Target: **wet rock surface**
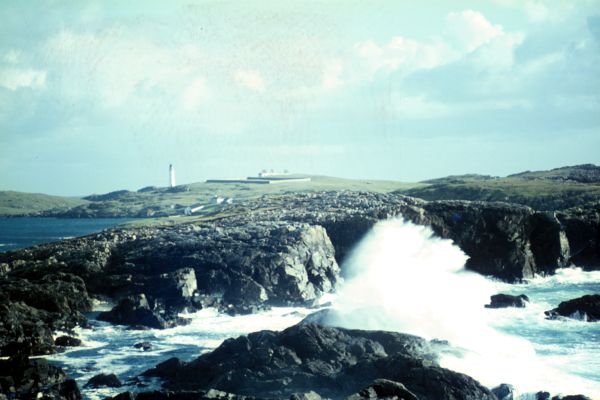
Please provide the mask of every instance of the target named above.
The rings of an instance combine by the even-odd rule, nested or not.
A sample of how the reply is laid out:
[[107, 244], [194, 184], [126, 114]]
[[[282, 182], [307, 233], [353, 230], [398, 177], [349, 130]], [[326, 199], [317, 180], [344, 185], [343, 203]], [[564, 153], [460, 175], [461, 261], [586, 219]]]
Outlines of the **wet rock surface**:
[[173, 314], [161, 313], [155, 310], [153, 306], [151, 307], [144, 294], [138, 294], [129, 296], [121, 300], [118, 305], [109, 311], [100, 313], [96, 319], [109, 322], [119, 325], [126, 325], [141, 329], [148, 328], [161, 329], [170, 328], [179, 325], [185, 325], [188, 321]]
[[417, 396], [410, 392], [403, 384], [385, 379], [377, 379], [368, 387], [355, 394], [348, 396], [347, 400], [379, 399], [415, 400], [418, 400]]
[[42, 398], [49, 399], [78, 400], [82, 398], [78, 387], [75, 381], [67, 378], [64, 372], [59, 368], [49, 364], [44, 359], [29, 360], [27, 356], [23, 353], [14, 356], [7, 360], [0, 360], [0, 393], [8, 398], [29, 399]]
[[115, 374], [106, 374], [102, 373], [94, 376], [87, 382], [85, 386], [93, 388], [106, 387], [121, 387], [122, 383]]
[[56, 338], [54, 342], [55, 346], [66, 347], [74, 347], [79, 346], [83, 343], [80, 339], [73, 337], [64, 335]]
[[107, 398], [106, 400], [220, 400], [260, 400], [262, 399], [250, 396], [244, 396], [211, 389], [206, 391], [179, 391], [175, 392], [166, 390], [167, 391], [154, 391], [134, 393], [135, 392], [125, 392], [111, 398]]
[[475, 400], [496, 399], [492, 393], [470, 377], [439, 367], [428, 342], [415, 336], [389, 332], [349, 330], [308, 324], [298, 324], [281, 332], [262, 331], [226, 341], [214, 351], [187, 363], [172, 359], [146, 372], [146, 376], [158, 376], [167, 381], [166, 386], [171, 390], [204, 390], [211, 388], [251, 396], [281, 398], [310, 389], [326, 397], [343, 398], [360, 391], [377, 379], [385, 379], [401, 383], [412, 393], [420, 399], [454, 399]]
[[[528, 207], [499, 203], [456, 201], [440, 201], [428, 202], [400, 195], [363, 192], [315, 192], [262, 198], [246, 204], [243, 212], [207, 221], [169, 226], [120, 228], [80, 238], [0, 254], [0, 291], [18, 294], [1, 301], [3, 323], [0, 327], [0, 346], [27, 338], [33, 343], [37, 355], [52, 351], [51, 333], [61, 325], [67, 328], [86, 322], [79, 313], [89, 310], [89, 296], [108, 298], [117, 303], [132, 296], [144, 295], [148, 304], [146, 326], [167, 327], [183, 322], [176, 314], [187, 309], [191, 311], [210, 306], [232, 314], [249, 313], [272, 306], [289, 305], [308, 305], [322, 294], [333, 291], [343, 273], [338, 266], [352, 248], [378, 220], [399, 216], [415, 223], [430, 226], [437, 235], [451, 239], [469, 256], [466, 268], [513, 283], [537, 274], [549, 274], [573, 261], [581, 262], [590, 269], [600, 266], [600, 208], [569, 209], [558, 213], [536, 212]], [[143, 325], [139, 321], [126, 319], [122, 303], [112, 310], [111, 322]], [[66, 295], [67, 303], [51, 293], [75, 293], [75, 287], [81, 296]], [[54, 276], [54, 283], [48, 283], [48, 276]]]
[[589, 322], [595, 322], [600, 321], [600, 294], [595, 294], [593, 295], [587, 295], [560, 303], [558, 307], [554, 309], [545, 312], [548, 319], [556, 319], [560, 317], [565, 317], [588, 321]]
[[25, 348], [33, 354], [48, 354], [56, 350], [52, 332], [58, 330], [68, 331], [79, 325], [84, 324], [86, 320], [82, 313], [91, 310], [91, 301], [88, 296], [84, 282], [81, 278], [72, 274], [62, 273], [50, 273], [38, 279], [29, 279], [14, 277], [6, 277], [0, 278], [0, 356], [11, 356], [19, 349]]
[[501, 294], [492, 295], [490, 299], [490, 304], [485, 305], [486, 308], [506, 308], [510, 307], [521, 308], [527, 307], [526, 306], [529, 301], [529, 299], [525, 294], [517, 295], [510, 295], [501, 293]]

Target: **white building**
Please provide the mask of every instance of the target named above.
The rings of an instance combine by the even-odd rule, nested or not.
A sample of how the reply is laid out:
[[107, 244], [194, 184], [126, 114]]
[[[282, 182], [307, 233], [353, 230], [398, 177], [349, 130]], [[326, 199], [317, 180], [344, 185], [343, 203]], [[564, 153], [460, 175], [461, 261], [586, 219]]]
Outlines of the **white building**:
[[175, 170], [172, 164], [170, 164], [169, 169], [170, 187], [175, 187], [176, 185]]

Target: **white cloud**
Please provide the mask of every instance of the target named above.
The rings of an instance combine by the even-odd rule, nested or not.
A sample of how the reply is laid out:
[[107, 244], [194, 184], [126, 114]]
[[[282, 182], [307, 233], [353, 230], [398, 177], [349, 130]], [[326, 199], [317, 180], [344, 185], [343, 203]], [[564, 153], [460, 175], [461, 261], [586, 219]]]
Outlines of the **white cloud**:
[[46, 72], [29, 68], [22, 69], [20, 68], [10, 68], [0, 68], [0, 86], [8, 89], [14, 91], [21, 88], [25, 88], [40, 89], [45, 87], [46, 79]]
[[471, 10], [467, 10], [460, 12], [452, 12], [447, 15], [447, 30], [452, 40], [459, 51], [471, 52], [475, 50], [495, 38], [503, 34], [503, 28], [499, 25], [494, 25], [487, 20], [481, 13]]
[[236, 82], [240, 85], [255, 92], [262, 93], [265, 91], [265, 83], [261, 75], [258, 71], [254, 70], [244, 69], [238, 69], [233, 73], [233, 77]]
[[517, 47], [522, 44], [525, 38], [524, 34], [519, 32], [515, 33], [506, 33], [502, 32], [502, 33], [486, 44], [480, 47], [475, 54], [474, 59], [478, 66], [484, 68], [492, 70], [512, 68], [514, 62], [514, 52]]
[[426, 42], [419, 41], [400, 36], [392, 38], [387, 45], [381, 46], [372, 41], [364, 41], [355, 45], [355, 53], [363, 63], [365, 68], [372, 74], [380, 70], [402, 71], [406, 74], [419, 70], [436, 68], [463, 59], [473, 63], [483, 69], [491, 69], [510, 68], [513, 64], [513, 58], [514, 50], [523, 42], [525, 35], [519, 32], [506, 32], [501, 25], [494, 24], [487, 20], [481, 13], [471, 10], [460, 11], [447, 14], [445, 25], [445, 35]]
[[423, 68], [427, 69], [442, 65], [455, 59], [453, 52], [448, 46], [443, 43], [438, 42], [430, 43], [424, 43], [403, 37], [399, 36], [393, 38], [387, 45], [381, 47], [372, 41], [367, 41], [361, 42], [355, 45], [355, 51], [359, 58], [366, 66], [369, 71], [373, 73], [381, 69], [387, 69], [391, 70], [402, 69], [408, 72]]

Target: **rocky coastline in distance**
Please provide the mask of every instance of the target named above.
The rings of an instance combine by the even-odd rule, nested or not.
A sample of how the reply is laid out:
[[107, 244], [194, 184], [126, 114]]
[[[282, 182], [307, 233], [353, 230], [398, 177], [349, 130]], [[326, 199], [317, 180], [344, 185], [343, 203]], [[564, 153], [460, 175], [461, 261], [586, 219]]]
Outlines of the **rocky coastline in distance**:
[[[0, 356], [11, 357], [0, 364], [0, 385], [5, 396], [12, 393], [53, 398], [79, 398], [76, 385], [53, 367], [27, 357], [61, 351], [52, 334], [86, 324], [84, 313], [91, 311], [92, 299], [109, 299], [117, 304], [111, 311], [101, 314], [103, 320], [138, 327], [166, 328], [187, 323], [178, 315], [183, 309], [196, 310], [211, 306], [232, 314], [252, 313], [271, 306], [312, 304], [320, 295], [333, 291], [345, 272], [339, 267], [350, 250], [376, 222], [397, 215], [417, 224], [431, 227], [437, 235], [453, 240], [469, 257], [467, 269], [508, 282], [518, 282], [538, 274], [549, 275], [571, 263], [592, 270], [600, 269], [600, 203], [594, 202], [563, 210], [539, 211], [524, 205], [493, 202], [454, 200], [424, 201], [395, 192], [335, 191], [264, 194], [205, 217], [174, 224], [121, 227], [92, 235], [0, 254]], [[438, 345], [413, 336], [383, 332], [353, 331], [306, 322], [279, 333], [265, 331], [226, 341], [220, 348], [188, 363], [174, 359], [148, 373], [165, 380], [165, 392], [145, 394], [124, 393], [118, 398], [234, 398], [247, 396], [264, 398], [323, 397], [342, 398], [494, 399], [503, 397], [466, 376], [442, 368], [438, 365], [431, 347]], [[578, 309], [569, 304], [548, 312], [554, 316], [565, 308], [570, 314], [579, 311], [596, 316], [597, 297], [577, 301], [590, 309]], [[538, 399], [551, 398], [548, 393], [539, 393]]]

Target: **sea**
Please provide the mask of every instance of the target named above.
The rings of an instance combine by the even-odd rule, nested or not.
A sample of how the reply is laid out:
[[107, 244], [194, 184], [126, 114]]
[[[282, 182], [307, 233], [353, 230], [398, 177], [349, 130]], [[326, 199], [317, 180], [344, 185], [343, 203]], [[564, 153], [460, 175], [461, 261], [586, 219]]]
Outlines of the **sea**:
[[[353, 250], [342, 266], [346, 272], [346, 278], [335, 293], [324, 296], [321, 303], [338, 311], [335, 325], [363, 329], [380, 329], [410, 333], [430, 339], [448, 340], [457, 350], [439, 354], [441, 366], [468, 374], [489, 388], [507, 382], [515, 387], [515, 398], [523, 400], [535, 399], [534, 393], [544, 389], [554, 395], [581, 394], [600, 400], [600, 323], [573, 319], [547, 320], [543, 312], [554, 308], [562, 301], [588, 294], [600, 293], [600, 271], [584, 271], [576, 265], [560, 270], [553, 276], [537, 276], [515, 286], [484, 277], [464, 270], [466, 255], [449, 240], [437, 238], [429, 229], [396, 218], [377, 224]], [[161, 383], [155, 379], [138, 377], [142, 372], [172, 357], [189, 360], [214, 349], [226, 339], [260, 330], [282, 330], [299, 322], [316, 309], [299, 307], [276, 308], [252, 315], [228, 316], [209, 308], [182, 315], [193, 320], [189, 325], [163, 330], [133, 330], [95, 320], [97, 313], [111, 308], [113, 304], [97, 302], [89, 315], [90, 327], [75, 329], [84, 345], [47, 357], [49, 361], [59, 365], [79, 383], [84, 399], [101, 399], [127, 390], [142, 391], [158, 389]], [[0, 218], [0, 252], [92, 233], [123, 223], [121, 219], [93, 219], [81, 220], [42, 218]], [[530, 300], [526, 308], [490, 309], [484, 307], [491, 294], [499, 293], [526, 294]], [[101, 373], [115, 373], [124, 383], [124, 387], [95, 389], [84, 387], [90, 378]], [[145, 342], [151, 346], [147, 351], [134, 345]]]

